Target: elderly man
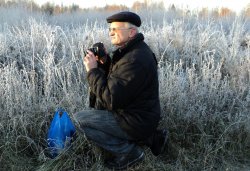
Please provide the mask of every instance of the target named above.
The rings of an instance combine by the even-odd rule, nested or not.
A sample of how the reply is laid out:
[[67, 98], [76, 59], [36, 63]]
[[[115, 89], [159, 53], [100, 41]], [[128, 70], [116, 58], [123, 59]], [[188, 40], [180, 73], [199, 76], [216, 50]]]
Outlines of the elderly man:
[[144, 156], [144, 152], [138, 144], [143, 144], [149, 146], [154, 155], [159, 155], [162, 151], [167, 139], [167, 130], [157, 130], [160, 119], [159, 87], [157, 71], [157, 62], [153, 53], [145, 42], [143, 34], [138, 32], [138, 28], [141, 24], [141, 19], [137, 14], [125, 11], [113, 15], [107, 18], [107, 22], [110, 23], [109, 34], [111, 41], [117, 48], [110, 56], [106, 55], [106, 60], [101, 60], [90, 51], [84, 58], [84, 64], [87, 71], [87, 78], [91, 92], [90, 96], [91, 104], [95, 109], [78, 112], [75, 117], [78, 122], [80, 131], [85, 134], [87, 138], [91, 140], [99, 147], [112, 154], [112, 158], [105, 160], [105, 165], [109, 168], [118, 170], [125, 169], [143, 160]]

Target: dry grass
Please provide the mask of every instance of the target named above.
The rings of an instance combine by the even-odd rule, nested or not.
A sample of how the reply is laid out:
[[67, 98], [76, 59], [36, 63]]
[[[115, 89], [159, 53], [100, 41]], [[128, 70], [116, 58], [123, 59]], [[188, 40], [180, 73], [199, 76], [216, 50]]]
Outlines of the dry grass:
[[[145, 162], [130, 170], [230, 170], [249, 170], [250, 152], [250, 105], [250, 67], [250, 20], [240, 18], [200, 19], [194, 16], [176, 17], [171, 13], [170, 18], [167, 12], [157, 14], [151, 13], [141, 13], [145, 20], [142, 30], [145, 36], [145, 40], [155, 52], [159, 62], [160, 97], [163, 117], [160, 127], [167, 127], [170, 131], [170, 143], [164, 154], [156, 158], [145, 147], [146, 157]], [[105, 170], [102, 164], [102, 158], [97, 149], [83, 137], [79, 136], [70, 148], [53, 160], [46, 157], [47, 151], [46, 136], [50, 122], [56, 108], [61, 107], [65, 108], [69, 114], [87, 108], [88, 104], [85, 72], [81, 57], [85, 48], [98, 41], [103, 41], [110, 52], [112, 48], [107, 37], [107, 26], [103, 21], [95, 20], [87, 20], [79, 14], [74, 14], [76, 20], [72, 20], [72, 16], [59, 16], [52, 18], [42, 17], [37, 14], [35, 16], [21, 20], [17, 19], [8, 23], [8, 18], [2, 20], [0, 39], [0, 106], [1, 110], [0, 121], [0, 170], [37, 170], [41, 171], [54, 170]], [[155, 22], [154, 18], [160, 18], [163, 20]], [[99, 14], [98, 17], [102, 19], [105, 14]]]

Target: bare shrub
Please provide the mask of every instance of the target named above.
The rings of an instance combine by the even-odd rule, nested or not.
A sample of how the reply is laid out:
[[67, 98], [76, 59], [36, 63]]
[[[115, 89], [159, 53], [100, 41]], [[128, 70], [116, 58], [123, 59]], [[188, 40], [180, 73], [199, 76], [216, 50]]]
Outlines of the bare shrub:
[[[190, 15], [181, 18], [173, 15], [173, 11], [155, 15], [151, 10], [150, 14], [141, 12], [144, 18], [144, 22], [141, 31], [145, 36], [145, 40], [156, 54], [159, 64], [160, 97], [162, 110], [162, 118], [161, 127], [167, 127], [170, 131], [170, 141], [168, 150], [162, 155], [160, 162], [151, 162], [156, 159], [149, 153], [143, 166], [146, 170], [156, 168], [160, 170], [207, 170], [220, 169], [224, 170], [228, 167], [235, 169], [249, 162], [250, 138], [249, 118], [250, 86], [249, 77], [250, 67], [250, 49], [248, 44], [242, 46], [242, 41], [248, 42], [249, 36], [248, 22], [239, 17], [222, 20], [205, 19]], [[15, 170], [63, 170], [79, 170], [83, 169], [102, 170], [101, 159], [87, 140], [83, 137], [78, 138], [74, 143], [72, 149], [68, 150], [55, 160], [49, 160], [46, 156], [46, 136], [49, 124], [56, 108], [61, 107], [65, 108], [70, 114], [88, 107], [88, 86], [85, 79], [85, 72], [82, 62], [83, 51], [97, 41], [103, 41], [109, 52], [114, 49], [108, 39], [107, 25], [99, 19], [105, 20], [105, 13], [95, 14], [97, 17], [90, 20], [81, 20], [80, 16], [74, 20], [65, 14], [53, 18], [41, 17], [28, 17], [20, 21], [3, 21], [0, 37], [0, 105], [1, 109], [0, 122], [0, 168], [5, 170], [11, 168]], [[162, 21], [158, 21], [161, 14]], [[154, 18], [158, 18], [156, 23]]]

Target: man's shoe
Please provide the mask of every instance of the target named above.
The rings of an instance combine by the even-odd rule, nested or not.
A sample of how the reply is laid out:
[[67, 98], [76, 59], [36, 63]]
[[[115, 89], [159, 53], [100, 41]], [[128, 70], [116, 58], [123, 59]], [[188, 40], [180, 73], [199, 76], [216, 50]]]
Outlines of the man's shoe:
[[154, 136], [153, 137], [152, 145], [150, 147], [152, 153], [156, 156], [157, 156], [163, 152], [164, 151], [164, 147], [166, 146], [168, 138], [168, 131], [165, 129], [161, 130], [157, 130]]
[[117, 170], [123, 170], [128, 168], [129, 167], [136, 165], [136, 164], [144, 159], [144, 154], [143, 150], [139, 147], [134, 147], [128, 154], [120, 155], [117, 156], [111, 160], [106, 162], [105, 165], [107, 168]]

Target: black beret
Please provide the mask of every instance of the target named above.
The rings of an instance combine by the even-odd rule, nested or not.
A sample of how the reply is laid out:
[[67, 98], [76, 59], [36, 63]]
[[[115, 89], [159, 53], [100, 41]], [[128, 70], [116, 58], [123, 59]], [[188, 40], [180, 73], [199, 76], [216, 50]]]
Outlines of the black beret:
[[109, 23], [116, 22], [128, 22], [138, 27], [140, 27], [141, 23], [141, 21], [140, 17], [136, 14], [132, 12], [126, 11], [122, 11], [124, 12], [120, 12], [113, 15], [107, 18], [107, 22]]

